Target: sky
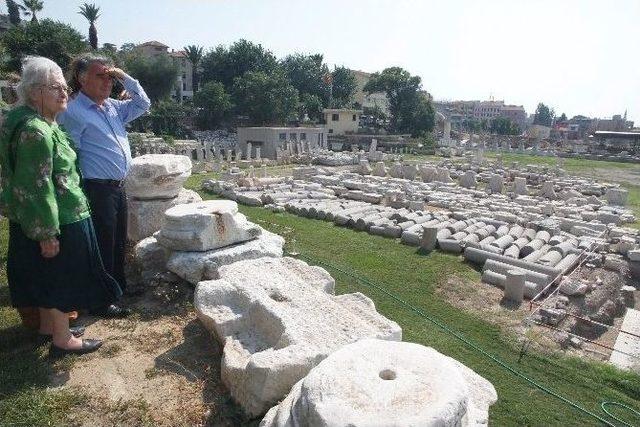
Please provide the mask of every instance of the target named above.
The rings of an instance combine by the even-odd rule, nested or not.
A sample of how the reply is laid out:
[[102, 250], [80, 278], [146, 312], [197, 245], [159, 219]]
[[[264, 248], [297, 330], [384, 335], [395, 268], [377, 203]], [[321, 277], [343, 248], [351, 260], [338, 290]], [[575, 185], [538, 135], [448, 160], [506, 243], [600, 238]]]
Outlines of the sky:
[[[399, 66], [422, 78], [423, 86], [437, 100], [503, 100], [509, 104], [523, 105], [528, 113], [533, 113], [538, 103], [542, 102], [569, 117], [579, 114], [603, 118], [628, 111], [628, 118], [640, 123], [640, 0], [486, 0], [482, 1], [466, 0], [323, 0], [93, 0], [102, 12], [97, 24], [99, 41], [117, 44], [157, 40], [177, 50], [191, 44], [204, 46], [206, 50], [222, 44], [228, 45], [242, 38], [261, 44], [280, 58], [292, 53], [323, 53], [326, 63], [369, 72], [380, 71], [389, 66]], [[40, 15], [67, 23], [86, 35], [89, 23], [76, 11], [84, 1], [62, 0], [44, 0], [44, 8]]]

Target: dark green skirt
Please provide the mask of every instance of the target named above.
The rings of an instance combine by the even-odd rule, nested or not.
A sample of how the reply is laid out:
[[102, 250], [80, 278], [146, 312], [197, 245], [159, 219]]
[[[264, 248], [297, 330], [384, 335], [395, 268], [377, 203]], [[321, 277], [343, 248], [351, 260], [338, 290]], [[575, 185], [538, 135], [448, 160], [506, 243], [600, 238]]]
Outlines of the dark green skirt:
[[123, 294], [116, 281], [106, 272], [101, 259], [94, 229], [90, 218], [84, 220], [60, 227], [61, 233], [59, 237], [59, 254], [52, 258], [42, 258], [39, 242], [29, 239], [24, 233], [18, 223], [10, 222], [10, 231], [7, 264], [7, 273], [12, 303], [13, 307], [32, 307], [55, 308], [63, 312], [103, 307], [114, 302]]

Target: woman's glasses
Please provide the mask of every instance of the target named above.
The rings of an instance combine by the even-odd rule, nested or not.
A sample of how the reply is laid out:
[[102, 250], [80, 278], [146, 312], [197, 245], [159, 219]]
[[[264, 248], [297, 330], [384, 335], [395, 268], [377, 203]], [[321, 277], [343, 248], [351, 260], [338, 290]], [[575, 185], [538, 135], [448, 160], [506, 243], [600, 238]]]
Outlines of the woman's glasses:
[[56, 84], [52, 84], [48, 85], [41, 85], [41, 87], [46, 88], [51, 91], [54, 92], [61, 93], [70, 94], [71, 90], [68, 86], [64, 85]]

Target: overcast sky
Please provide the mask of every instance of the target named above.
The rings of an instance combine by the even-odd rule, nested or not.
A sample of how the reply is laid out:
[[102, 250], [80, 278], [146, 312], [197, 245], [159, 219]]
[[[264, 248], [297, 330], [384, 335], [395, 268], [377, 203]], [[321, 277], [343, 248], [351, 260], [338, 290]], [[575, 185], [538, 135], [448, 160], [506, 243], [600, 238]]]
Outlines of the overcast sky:
[[[261, 44], [279, 57], [295, 52], [308, 53], [323, 52], [326, 62], [369, 72], [379, 71], [390, 66], [399, 66], [422, 77], [423, 85], [436, 99], [503, 99], [508, 103], [522, 105], [532, 114], [538, 102], [545, 102], [559, 114], [607, 117], [628, 111], [628, 117], [640, 125], [640, 0], [483, 0], [412, 1], [406, 0], [135, 0], [94, 0], [102, 12], [97, 24], [100, 44], [107, 42], [118, 44], [157, 40], [175, 49], [191, 44], [202, 45], [205, 49], [244, 38]], [[89, 23], [76, 12], [84, 1], [64, 0], [45, 0], [41, 15], [68, 23], [86, 35]]]

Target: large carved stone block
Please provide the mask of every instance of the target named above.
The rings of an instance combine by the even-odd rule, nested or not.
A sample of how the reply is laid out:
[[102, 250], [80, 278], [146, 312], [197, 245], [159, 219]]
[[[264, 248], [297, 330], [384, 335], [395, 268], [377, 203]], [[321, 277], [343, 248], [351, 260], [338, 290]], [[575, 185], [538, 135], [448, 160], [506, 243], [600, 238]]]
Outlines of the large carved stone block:
[[246, 217], [238, 212], [237, 202], [228, 200], [211, 200], [198, 203], [177, 205], [167, 210], [164, 215], [163, 224], [159, 232], [154, 235], [160, 244], [169, 249], [180, 251], [207, 251], [254, 239], [260, 235], [262, 229], [258, 226], [247, 221]]
[[356, 427], [379, 426], [472, 426], [488, 424], [488, 407], [497, 400], [497, 394], [491, 383], [461, 363], [434, 350], [417, 344], [366, 339], [345, 346], [333, 353], [309, 372], [305, 378], [295, 384], [288, 396], [277, 406], [271, 409], [262, 421], [259, 427], [327, 426], [351, 426]]
[[301, 379], [317, 364], [338, 348], [364, 338], [376, 338], [388, 340], [401, 340], [401, 328], [395, 323], [378, 314], [372, 301], [361, 293], [334, 296], [334, 280], [324, 269], [310, 266], [303, 262], [292, 258], [262, 258], [254, 260], [241, 261], [219, 268], [219, 280], [199, 282], [195, 294], [195, 306], [199, 318], [224, 346], [221, 372], [222, 380], [234, 398], [250, 416], [258, 416], [285, 397], [295, 383]]
[[191, 174], [192, 165], [191, 161], [187, 156], [167, 154], [147, 154], [133, 159], [130, 171], [127, 177], [126, 184], [126, 188], [128, 196], [138, 199], [169, 199], [177, 196], [185, 181]]

